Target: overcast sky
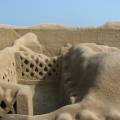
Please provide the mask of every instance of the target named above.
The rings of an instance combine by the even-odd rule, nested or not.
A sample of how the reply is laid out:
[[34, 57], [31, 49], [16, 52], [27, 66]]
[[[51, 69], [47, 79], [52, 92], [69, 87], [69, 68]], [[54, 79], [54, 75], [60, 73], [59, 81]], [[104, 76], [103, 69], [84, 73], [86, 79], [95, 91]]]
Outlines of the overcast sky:
[[57, 23], [64, 24], [70, 26], [84, 26], [99, 25], [104, 23], [108, 21], [119, 21], [120, 19], [120, 0], [0, 0], [0, 23], [3, 24], [25, 25], [30, 25], [48, 23]]

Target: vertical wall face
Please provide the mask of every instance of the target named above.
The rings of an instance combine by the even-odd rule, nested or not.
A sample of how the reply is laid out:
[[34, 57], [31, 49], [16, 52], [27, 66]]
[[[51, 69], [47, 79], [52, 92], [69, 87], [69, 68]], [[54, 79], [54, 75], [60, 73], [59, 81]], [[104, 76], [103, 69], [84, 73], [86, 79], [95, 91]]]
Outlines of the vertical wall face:
[[89, 28], [80, 29], [82, 28], [68, 29], [62, 28], [53, 29], [55, 28], [50, 29], [44, 28], [34, 28], [30, 27], [32, 28], [0, 28], [0, 49], [2, 49], [13, 44], [15, 40], [25, 34], [25, 33], [32, 32], [36, 34], [40, 42], [40, 43], [44, 45], [46, 49], [45, 48], [44, 53], [51, 56], [51, 55], [53, 56], [59, 53], [59, 48], [67, 43], [75, 44], [83, 42], [94, 42], [99, 44], [103, 44], [113, 46], [120, 47], [120, 31], [119, 29], [101, 28]]
[[12, 46], [14, 42], [18, 37], [19, 39], [19, 35], [12, 29], [2, 28], [0, 28], [0, 50], [6, 48], [4, 47]]
[[89, 29], [55, 29], [57, 30], [51, 29], [15, 29], [16, 33], [20, 35], [21, 36], [25, 34], [25, 33], [32, 32], [36, 34], [40, 42], [40, 43], [44, 45], [46, 49], [45, 49], [44, 53], [51, 56], [51, 55], [53, 56], [59, 53], [59, 48], [67, 43], [75, 44], [89, 42], [94, 42], [98, 44], [103, 44], [111, 46], [120, 47], [120, 30], [113, 29], [97, 28], [95, 29], [91, 28]]
[[[60, 99], [59, 92], [60, 71], [60, 59], [57, 57], [48, 57], [42, 54], [39, 54], [29, 50], [30, 51], [20, 51], [15, 53], [16, 66], [17, 70], [16, 68], [18, 79], [18, 83], [21, 84], [25, 85], [25, 84], [30, 86], [31, 88], [32, 93], [33, 97], [33, 111], [34, 115], [36, 115], [48, 113], [57, 109], [60, 107], [60, 102], [59, 104]], [[17, 97], [20, 99], [16, 100], [20, 103], [21, 106], [23, 99], [28, 99], [23, 97]], [[24, 107], [17, 112], [22, 113], [25, 109]], [[30, 113], [30, 112], [26, 110], [25, 113], [25, 114]], [[27, 104], [25, 104], [25, 107], [30, 106]]]
[[38, 115], [48, 113], [53, 111], [56, 110], [61, 107], [60, 102], [59, 102], [61, 98], [60, 99], [59, 90], [59, 85], [56, 83], [47, 84], [43, 83], [42, 85], [40, 84], [34, 86], [34, 90], [35, 90], [33, 98], [33, 107], [34, 115]]

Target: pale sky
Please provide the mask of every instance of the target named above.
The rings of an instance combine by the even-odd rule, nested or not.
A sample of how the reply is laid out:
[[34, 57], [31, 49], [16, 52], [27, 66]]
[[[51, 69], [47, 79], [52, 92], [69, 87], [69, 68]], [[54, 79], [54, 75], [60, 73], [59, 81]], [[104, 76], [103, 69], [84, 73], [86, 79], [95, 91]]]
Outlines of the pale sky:
[[70, 26], [90, 26], [103, 24], [108, 21], [120, 21], [120, 0], [0, 0], [0, 24], [4, 24], [23, 25], [31, 25], [51, 23], [62, 24]]

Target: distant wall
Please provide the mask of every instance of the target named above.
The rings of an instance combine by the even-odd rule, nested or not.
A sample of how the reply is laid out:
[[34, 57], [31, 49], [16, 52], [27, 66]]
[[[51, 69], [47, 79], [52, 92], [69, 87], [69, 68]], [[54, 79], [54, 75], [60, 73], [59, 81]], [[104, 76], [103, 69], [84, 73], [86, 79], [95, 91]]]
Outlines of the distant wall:
[[7, 46], [11, 46], [13, 44], [14, 40], [18, 38], [26, 33], [31, 32], [35, 33], [38, 37], [39, 40], [41, 44], [45, 46], [46, 50], [45, 51], [44, 50], [45, 54], [52, 56], [58, 54], [59, 52], [60, 47], [66, 44], [67, 43], [76, 44], [86, 42], [94, 42], [98, 44], [102, 44], [106, 45], [113, 46], [120, 48], [120, 30], [118, 29], [113, 29], [99, 28], [79, 29], [81, 28], [71, 29], [46, 29], [48, 28], [42, 29], [22, 29], [17, 29], [19, 28], [11, 29], [2, 29], [1, 27], [0, 32], [0, 49], [2, 49]]
[[73, 30], [66, 29], [60, 30], [62, 29], [53, 30], [49, 29], [41, 30], [36, 29], [30, 30], [17, 30], [17, 29], [15, 30], [20, 36], [28, 32], [32, 32], [36, 34], [37, 35], [39, 40], [41, 44], [45, 45], [47, 51], [45, 52], [50, 55], [54, 55], [59, 53], [59, 48], [67, 43], [76, 44], [86, 42], [94, 42], [98, 44], [102, 44], [107, 45], [118, 47], [120, 48], [120, 30], [108, 29], [71, 29]]

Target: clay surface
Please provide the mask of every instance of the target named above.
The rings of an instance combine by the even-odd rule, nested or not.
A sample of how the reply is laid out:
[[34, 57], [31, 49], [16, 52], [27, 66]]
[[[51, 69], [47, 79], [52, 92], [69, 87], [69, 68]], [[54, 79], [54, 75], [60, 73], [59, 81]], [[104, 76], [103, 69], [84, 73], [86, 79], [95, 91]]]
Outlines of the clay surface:
[[[95, 28], [94, 31], [97, 32], [97, 39], [89, 42], [91, 38], [92, 33], [90, 33], [90, 36], [85, 36], [87, 32], [94, 29], [78, 29], [67, 29], [62, 26], [59, 30], [57, 26], [53, 32], [53, 28], [46, 29], [43, 25], [43, 28], [35, 27], [31, 28], [31, 32], [39, 30], [39, 33], [37, 37], [34, 33], [28, 33], [21, 37], [17, 34], [21, 31], [28, 31], [28, 29], [19, 28], [12, 28], [13, 30], [16, 36], [16, 40], [9, 46], [0, 51], [0, 62], [1, 60], [0, 69], [0, 113], [1, 119], [6, 120], [55, 120], [120, 120], [120, 92], [119, 88], [120, 80], [119, 81], [120, 76], [119, 71], [120, 73], [120, 56], [119, 41], [117, 45], [116, 42], [118, 36], [114, 37], [115, 42], [113, 42], [111, 37], [117, 34], [120, 35], [118, 29], [108, 29], [107, 27]], [[55, 43], [54, 38], [59, 33], [60, 36], [62, 30], [66, 37], [66, 31], [69, 31], [69, 33], [74, 33], [78, 32], [80, 36], [81, 32], [84, 32], [84, 41], [78, 40], [76, 38], [74, 42], [70, 37], [69, 42], [63, 41], [65, 38], [63, 36], [63, 40], [59, 36], [56, 42]], [[42, 36], [48, 29], [48, 34], [51, 30], [54, 36], [54, 31], [60, 30], [55, 35], [50, 41], [44, 42], [48, 39], [43, 38]], [[99, 35], [100, 35], [98, 31], [104, 31], [102, 35], [102, 40], [104, 41], [99, 41]], [[106, 34], [105, 34], [105, 31], [114, 33], [110, 38], [109, 34]], [[108, 45], [99, 45], [95, 43], [105, 44], [106, 41]], [[40, 37], [40, 32], [44, 32], [43, 33]], [[5, 30], [9, 30], [10, 28], [5, 28]], [[110, 39], [106, 38], [106, 36], [108, 35]], [[59, 38], [61, 43], [59, 43]], [[71, 35], [74, 37], [74, 34]]]

